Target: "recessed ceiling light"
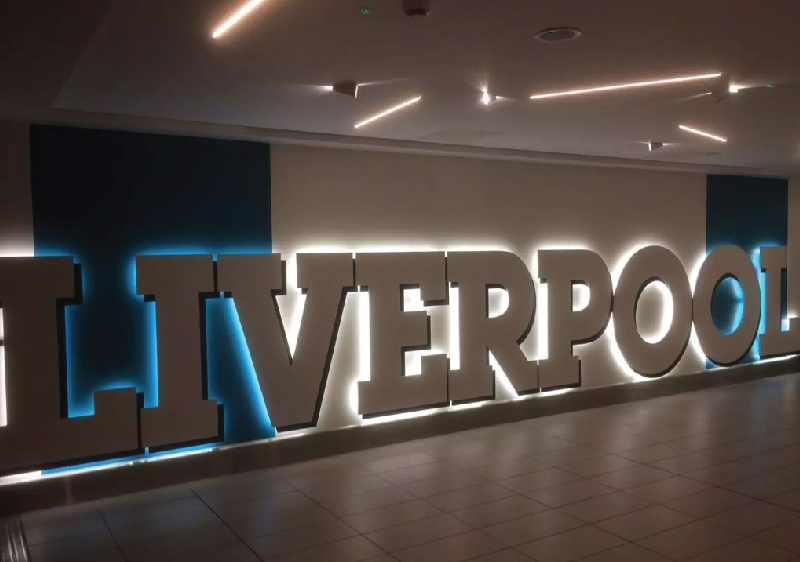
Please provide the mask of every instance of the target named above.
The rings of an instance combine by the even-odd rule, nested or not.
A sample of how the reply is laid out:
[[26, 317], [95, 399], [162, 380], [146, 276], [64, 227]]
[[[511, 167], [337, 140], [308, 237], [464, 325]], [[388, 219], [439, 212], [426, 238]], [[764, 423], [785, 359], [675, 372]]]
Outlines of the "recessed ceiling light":
[[358, 129], [366, 125], [382, 118], [405, 108], [421, 100], [421, 95], [408, 100], [400, 104], [390, 108], [380, 113], [366, 119], [356, 124], [354, 128]]
[[213, 38], [217, 39], [264, 1], [265, 0], [250, 0], [232, 16], [217, 28], [213, 33]]
[[491, 94], [488, 90], [484, 90], [481, 96], [481, 103], [484, 105], [488, 105], [490, 104], [497, 99], [498, 99], [496, 95]]
[[551, 28], [545, 29], [535, 34], [535, 38], [540, 41], [550, 43], [570, 41], [576, 39], [581, 36], [582, 32], [578, 28], [564, 27], [557, 27], [555, 28]]
[[556, 97], [577, 95], [634, 88], [648, 87], [662, 85], [701, 80], [711, 79], [719, 77], [723, 73], [711, 73], [707, 74], [654, 80], [589, 88], [541, 94], [536, 94], [529, 97], [532, 99], [543, 99]]
[[741, 85], [731, 84], [730, 86], [729, 84], [728, 92], [734, 94], [738, 93], [741, 90], [746, 88], [747, 87]]
[[727, 139], [723, 137], [706, 132], [693, 128], [683, 125], [679, 125], [680, 129], [690, 133], [706, 137], [723, 143], [727, 142]]

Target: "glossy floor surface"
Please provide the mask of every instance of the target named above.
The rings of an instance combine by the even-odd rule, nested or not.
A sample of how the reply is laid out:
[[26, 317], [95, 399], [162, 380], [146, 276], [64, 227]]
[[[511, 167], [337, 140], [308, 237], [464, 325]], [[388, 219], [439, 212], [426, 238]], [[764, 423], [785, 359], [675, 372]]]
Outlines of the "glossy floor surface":
[[254, 562], [265, 559], [286, 562], [457, 562], [469, 560], [484, 562], [654, 562], [676, 560], [735, 562], [800, 561], [800, 374], [561, 415], [427, 439], [275, 469], [189, 484], [95, 503], [25, 515], [23, 521], [32, 561], [139, 561]]

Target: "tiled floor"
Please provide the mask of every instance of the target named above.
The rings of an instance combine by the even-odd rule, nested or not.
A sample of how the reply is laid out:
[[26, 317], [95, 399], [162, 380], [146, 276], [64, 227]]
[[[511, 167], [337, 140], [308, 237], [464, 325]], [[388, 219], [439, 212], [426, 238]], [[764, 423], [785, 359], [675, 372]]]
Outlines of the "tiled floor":
[[573, 413], [406, 443], [307, 463], [190, 484], [96, 503], [23, 516], [32, 561], [146, 561], [247, 562], [260, 560], [346, 562], [457, 562], [471, 560], [482, 562], [656, 562], [672, 560], [703, 562], [800, 562], [800, 374], [762, 381]]

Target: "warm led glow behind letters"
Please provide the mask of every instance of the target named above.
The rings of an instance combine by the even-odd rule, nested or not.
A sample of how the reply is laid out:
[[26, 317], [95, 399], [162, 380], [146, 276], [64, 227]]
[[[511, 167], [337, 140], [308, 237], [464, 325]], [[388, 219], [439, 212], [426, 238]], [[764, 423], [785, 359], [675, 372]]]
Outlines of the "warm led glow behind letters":
[[[317, 425], [347, 294], [358, 289], [369, 302], [368, 340], [357, 337], [368, 366], [368, 380], [357, 381], [358, 413], [365, 418], [494, 399], [498, 378], [520, 395], [581, 385], [581, 362], [572, 347], [601, 337], [613, 316], [617, 349], [633, 371], [650, 379], [668, 374], [683, 356], [693, 325], [705, 355], [719, 365], [733, 365], [750, 351], [761, 319], [761, 290], [755, 268], [744, 250], [730, 246], [716, 248], [701, 265], [694, 293], [679, 258], [667, 249], [648, 245], [614, 268], [620, 272], [615, 295], [609, 269], [598, 254], [587, 250], [540, 250], [536, 255], [541, 301], [539, 344], [546, 352], [538, 362], [527, 357], [520, 347], [530, 333], [537, 310], [536, 287], [526, 264], [517, 255], [505, 251], [297, 254], [297, 284], [306, 296], [295, 349], [291, 351], [276, 297], [286, 291], [285, 265], [280, 255], [221, 255], [215, 263], [212, 255], [146, 256], [136, 258], [137, 293], [155, 301], [158, 354], [157, 407], [143, 408], [134, 388], [95, 392], [95, 415], [70, 419], [66, 404], [66, 358], [64, 306], [80, 301], [81, 291], [72, 258], [0, 258], [0, 300], [4, 321], [8, 425], [0, 428], [0, 473], [45, 467], [191, 443], [222, 441], [221, 405], [207, 395], [205, 364], [205, 298], [233, 297], [272, 425], [281, 431]], [[786, 248], [761, 248], [760, 268], [765, 272], [766, 322], [760, 350], [765, 358], [800, 352], [800, 329], [794, 320], [784, 332], [781, 314], [782, 273], [787, 267]], [[642, 291], [652, 282], [660, 282], [672, 298], [672, 321], [659, 341], [644, 340], [636, 323], [636, 311]], [[460, 361], [451, 366], [445, 353], [431, 349], [431, 318], [424, 308], [405, 309], [404, 290], [417, 287], [423, 305], [458, 307], [449, 316], [459, 329], [453, 349]], [[720, 281], [732, 276], [743, 286], [745, 315], [730, 335], [720, 332], [711, 316], [711, 300]], [[426, 349], [419, 374], [405, 373], [406, 353]], [[489, 313], [490, 290], [502, 289], [509, 301], [503, 312]], [[582, 285], [588, 288], [586, 305], [573, 303], [574, 288]], [[457, 302], [448, 303], [449, 292], [458, 293]]]

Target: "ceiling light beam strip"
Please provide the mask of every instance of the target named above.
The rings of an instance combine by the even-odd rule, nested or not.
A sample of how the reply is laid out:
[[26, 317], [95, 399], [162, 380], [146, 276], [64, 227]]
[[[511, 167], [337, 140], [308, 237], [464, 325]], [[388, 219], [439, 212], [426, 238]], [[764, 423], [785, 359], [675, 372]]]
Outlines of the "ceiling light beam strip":
[[217, 28], [213, 33], [213, 38], [217, 39], [248, 14], [261, 4], [265, 0], [250, 0], [232, 16]]
[[569, 96], [586, 94], [627, 89], [647, 87], [710, 79], [721, 77], [722, 73], [711, 73], [706, 74], [657, 80], [614, 85], [583, 89], [532, 95], [529, 99], [545, 99], [557, 97]]
[[356, 124], [354, 128], [358, 129], [366, 125], [382, 118], [405, 108], [420, 101], [422, 96], [418, 96], [408, 100], [398, 105], [388, 109], [384, 111]]
[[706, 137], [723, 143], [727, 142], [727, 139], [723, 137], [706, 132], [693, 128], [683, 125], [679, 125], [679, 128], [684, 131], [694, 134]]

